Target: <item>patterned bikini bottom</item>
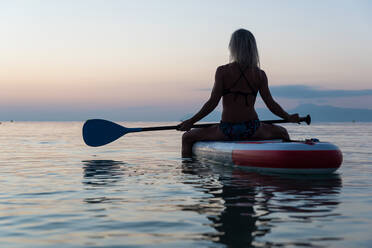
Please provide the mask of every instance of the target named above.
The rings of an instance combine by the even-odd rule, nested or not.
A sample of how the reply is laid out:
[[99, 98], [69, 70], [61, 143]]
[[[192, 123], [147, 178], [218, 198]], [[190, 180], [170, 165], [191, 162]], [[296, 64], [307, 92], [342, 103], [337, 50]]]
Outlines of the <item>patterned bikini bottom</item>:
[[257, 119], [253, 120], [247, 121], [246, 122], [238, 123], [225, 122], [221, 121], [219, 125], [220, 130], [224, 133], [225, 136], [232, 140], [242, 140], [251, 138], [256, 131], [259, 127], [261, 122]]

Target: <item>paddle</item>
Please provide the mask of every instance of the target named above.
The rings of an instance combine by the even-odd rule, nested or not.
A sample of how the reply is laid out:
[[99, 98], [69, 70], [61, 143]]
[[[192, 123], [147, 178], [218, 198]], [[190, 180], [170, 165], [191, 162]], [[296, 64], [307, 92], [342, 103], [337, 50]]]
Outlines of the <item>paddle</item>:
[[[84, 124], [82, 132], [84, 141], [88, 146], [94, 146], [92, 147], [102, 146], [114, 141], [119, 138], [128, 133], [137, 132], [150, 131], [169, 130], [176, 129], [180, 126], [161, 126], [155, 127], [133, 128], [127, 128], [113, 122], [101, 119], [90, 119], [92, 120], [87, 120]], [[261, 122], [269, 124], [278, 123], [289, 123], [285, 120], [266, 120]], [[305, 122], [310, 126], [311, 120], [310, 114], [305, 117], [301, 117], [299, 122]], [[209, 123], [207, 124], [199, 124], [193, 125], [193, 128], [197, 128], [208, 127], [219, 123]]]

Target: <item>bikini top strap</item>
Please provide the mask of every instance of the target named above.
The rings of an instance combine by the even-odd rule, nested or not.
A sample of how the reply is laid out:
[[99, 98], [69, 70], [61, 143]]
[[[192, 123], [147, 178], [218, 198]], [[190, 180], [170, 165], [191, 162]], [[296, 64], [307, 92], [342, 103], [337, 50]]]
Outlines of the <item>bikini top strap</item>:
[[257, 96], [257, 93], [251, 85], [249, 81], [245, 75], [245, 73], [244, 75], [245, 70], [249, 67], [247, 66], [242, 70], [240, 66], [238, 64], [238, 67], [241, 73], [241, 75], [238, 80], [240, 80], [241, 76], [242, 77], [246, 80], [247, 84], [247, 85], [255, 96]]
[[[226, 89], [224, 89], [224, 93], [223, 94], [233, 93], [229, 90], [233, 88], [234, 88], [239, 81], [243, 76], [242, 72], [239, 77], [239, 78], [236, 79], [230, 88]], [[236, 100], [236, 96], [235, 95], [234, 100]], [[240, 67], [239, 68], [241, 71]]]
[[232, 85], [232, 87], [230, 87], [230, 89], [236, 86], [236, 85], [242, 77], [246, 77], [244, 76], [244, 72], [243, 74], [242, 71], [239, 65], [238, 66], [238, 67], [241, 73], [239, 77]]

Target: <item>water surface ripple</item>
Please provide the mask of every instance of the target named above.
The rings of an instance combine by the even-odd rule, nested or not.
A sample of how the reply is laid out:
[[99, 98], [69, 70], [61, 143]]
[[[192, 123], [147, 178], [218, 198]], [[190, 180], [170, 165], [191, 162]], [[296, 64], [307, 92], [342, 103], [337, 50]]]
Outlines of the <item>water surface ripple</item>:
[[[3, 122], [0, 126], [0, 142], [2, 149], [0, 156], [0, 241], [1, 247], [371, 247], [372, 211], [372, 125], [364, 123], [332, 123], [314, 124], [310, 126], [286, 125], [293, 138], [298, 139], [315, 137], [324, 141], [329, 141], [339, 146], [344, 154], [344, 163], [338, 173], [321, 176], [306, 176], [262, 174], [196, 161], [181, 161], [180, 156], [180, 132], [169, 131], [129, 134], [114, 143], [98, 148], [84, 146], [81, 136], [82, 122]], [[121, 123], [128, 127], [170, 125], [175, 123]]]

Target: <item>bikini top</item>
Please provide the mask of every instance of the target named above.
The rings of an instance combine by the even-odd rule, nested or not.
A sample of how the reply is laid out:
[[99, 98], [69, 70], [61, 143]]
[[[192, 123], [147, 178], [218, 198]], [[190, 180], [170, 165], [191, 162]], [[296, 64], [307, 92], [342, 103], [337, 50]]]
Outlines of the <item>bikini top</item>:
[[[248, 106], [249, 105], [248, 103], [247, 96], [252, 95], [256, 98], [257, 96], [258, 91], [255, 91], [253, 87], [251, 85], [249, 81], [245, 75], [244, 72], [247, 68], [247, 67], [242, 70], [240, 66], [238, 64], [238, 67], [241, 73], [239, 77], [233, 84], [229, 89], [225, 89], [224, 88], [222, 96], [229, 94], [234, 94], [234, 101], [236, 101], [236, 100], [239, 95], [244, 96], [246, 105]], [[236, 85], [242, 77], [244, 78], [247, 84], [247, 85], [251, 91], [251, 92], [234, 91], [230, 90], [236, 86]]]

